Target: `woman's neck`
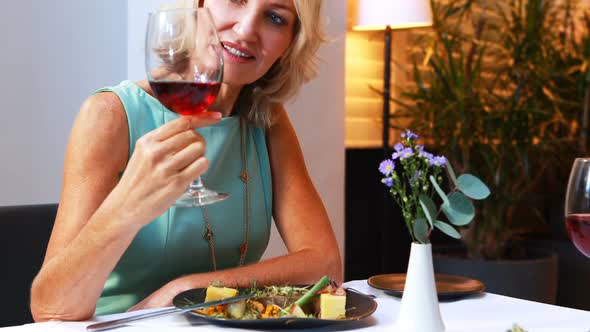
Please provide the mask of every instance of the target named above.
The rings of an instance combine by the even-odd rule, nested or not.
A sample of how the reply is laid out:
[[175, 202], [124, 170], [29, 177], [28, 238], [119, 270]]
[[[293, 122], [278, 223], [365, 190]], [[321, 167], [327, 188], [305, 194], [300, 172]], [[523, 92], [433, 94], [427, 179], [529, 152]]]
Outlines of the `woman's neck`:
[[213, 111], [220, 112], [222, 115], [222, 117], [227, 117], [231, 116], [232, 111], [240, 93], [242, 86], [233, 86], [223, 83], [222, 83], [218, 94], [215, 100], [209, 109]]

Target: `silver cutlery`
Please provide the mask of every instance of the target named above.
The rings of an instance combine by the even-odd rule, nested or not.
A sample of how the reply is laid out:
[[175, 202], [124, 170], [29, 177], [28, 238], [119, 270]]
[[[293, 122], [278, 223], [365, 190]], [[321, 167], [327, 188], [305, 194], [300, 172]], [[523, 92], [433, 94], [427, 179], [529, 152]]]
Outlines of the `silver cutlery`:
[[92, 324], [86, 327], [86, 331], [99, 331], [111, 329], [125, 325], [127, 323], [166, 315], [179, 314], [201, 308], [225, 304], [239, 301], [255, 297], [255, 294], [247, 294], [228, 298], [216, 301], [212, 301], [194, 304], [186, 306], [178, 307], [166, 308], [154, 311], [134, 315], [123, 318]]

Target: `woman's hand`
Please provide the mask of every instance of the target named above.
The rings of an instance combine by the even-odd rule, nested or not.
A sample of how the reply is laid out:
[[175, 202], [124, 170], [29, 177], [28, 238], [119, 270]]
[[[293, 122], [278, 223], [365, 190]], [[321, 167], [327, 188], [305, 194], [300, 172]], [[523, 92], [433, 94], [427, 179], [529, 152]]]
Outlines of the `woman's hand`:
[[142, 310], [143, 309], [158, 308], [172, 306], [172, 300], [176, 294], [172, 292], [165, 287], [163, 287], [158, 290], [147, 297], [129, 309], [128, 311]]
[[129, 309], [128, 311], [140, 310], [144, 309], [166, 307], [173, 305], [172, 300], [178, 294], [189, 289], [194, 288], [193, 284], [198, 284], [198, 287], [205, 287], [209, 284], [200, 280], [200, 274], [194, 274], [191, 279], [192, 285], [186, 282], [187, 277], [182, 277], [171, 281]]
[[205, 157], [205, 140], [193, 129], [217, 123], [221, 117], [220, 113], [206, 111], [203, 115], [178, 118], [150, 132], [142, 137], [136, 142], [135, 149], [120, 181], [113, 191], [111, 196], [118, 198], [114, 201], [122, 205], [126, 220], [133, 220], [145, 224], [162, 214], [186, 189], [192, 181], [208, 169], [208, 161]]

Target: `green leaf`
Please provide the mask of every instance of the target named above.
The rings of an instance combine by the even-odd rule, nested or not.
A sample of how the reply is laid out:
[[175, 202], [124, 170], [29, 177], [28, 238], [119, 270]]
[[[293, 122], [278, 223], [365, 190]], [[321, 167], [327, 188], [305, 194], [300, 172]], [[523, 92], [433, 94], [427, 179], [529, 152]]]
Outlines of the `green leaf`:
[[474, 207], [472, 203], [466, 196], [459, 192], [455, 192], [450, 194], [448, 198], [448, 203], [446, 202], [441, 205], [442, 210], [449, 220], [451, 224], [458, 226], [463, 226], [469, 224], [475, 215], [475, 211]]
[[459, 190], [464, 194], [469, 197], [473, 199], [480, 200], [487, 198], [490, 194], [490, 190], [480, 179], [475, 176], [471, 174], [462, 174], [457, 180]]
[[420, 204], [430, 225], [430, 227], [433, 227], [433, 224], [436, 218], [436, 214], [437, 214], [435, 203], [433, 202], [431, 198], [425, 195], [420, 195], [419, 198]]
[[445, 168], [450, 179], [454, 187], [458, 187], [457, 178], [455, 174], [454, 170], [451, 164], [447, 158], [446, 162], [446, 166]]
[[437, 220], [434, 221], [434, 226], [444, 233], [445, 234], [456, 239], [460, 239], [461, 237], [460, 233], [454, 228], [450, 225], [441, 221]]
[[419, 243], [425, 244], [428, 243], [428, 232], [430, 228], [429, 229], [428, 222], [423, 218], [419, 218], [413, 221], [413, 228], [415, 239], [419, 241]]
[[438, 194], [445, 204], [450, 204], [446, 194], [444, 192], [440, 187], [437, 182], [434, 176], [430, 175], [429, 178], [430, 181]]

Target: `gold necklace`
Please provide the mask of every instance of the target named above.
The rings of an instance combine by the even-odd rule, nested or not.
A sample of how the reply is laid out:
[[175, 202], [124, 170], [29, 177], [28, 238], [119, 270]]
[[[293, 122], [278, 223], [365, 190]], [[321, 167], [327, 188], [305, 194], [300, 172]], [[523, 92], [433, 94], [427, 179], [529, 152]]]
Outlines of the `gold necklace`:
[[[245, 120], [240, 117], [240, 133], [241, 149], [242, 169], [239, 176], [244, 186], [243, 206], [244, 212], [244, 221], [243, 240], [239, 248], [240, 257], [239, 262], [239, 267], [244, 264], [246, 255], [248, 250], [249, 223], [250, 197], [249, 198], [248, 182], [250, 178], [247, 167], [246, 145], [245, 142]], [[204, 239], [208, 241], [210, 256], [213, 268], [213, 272], [217, 270], [214, 242], [214, 235], [209, 220], [208, 210], [206, 206], [202, 206], [201, 209], [206, 228], [204, 235], [203, 234]]]

